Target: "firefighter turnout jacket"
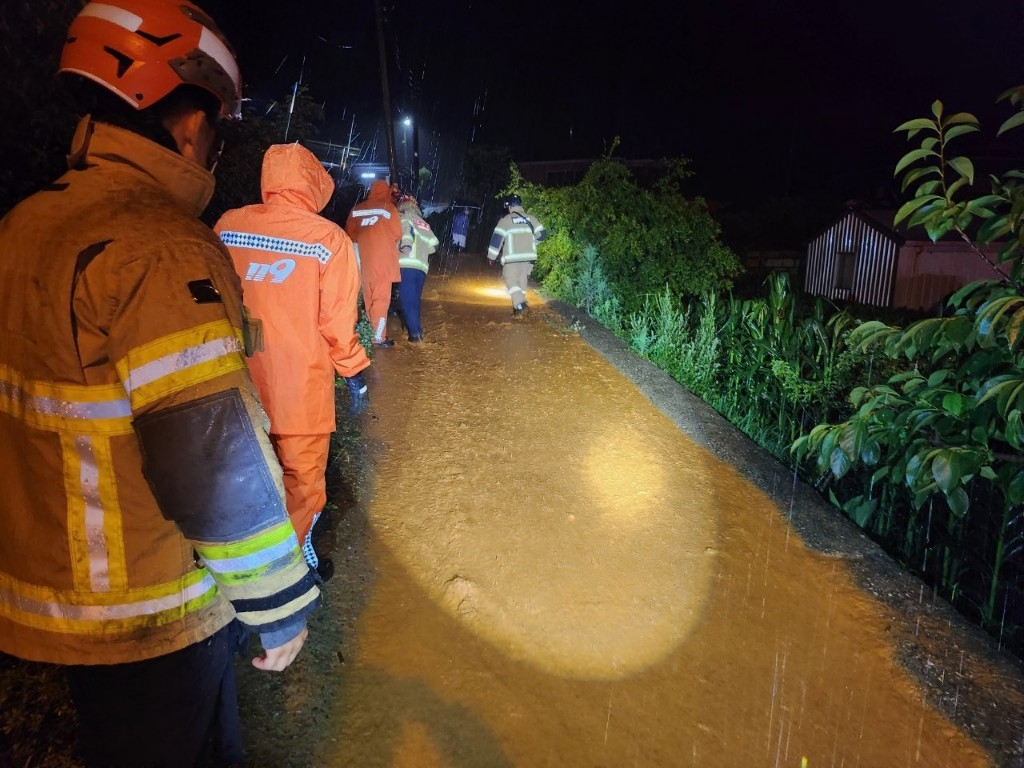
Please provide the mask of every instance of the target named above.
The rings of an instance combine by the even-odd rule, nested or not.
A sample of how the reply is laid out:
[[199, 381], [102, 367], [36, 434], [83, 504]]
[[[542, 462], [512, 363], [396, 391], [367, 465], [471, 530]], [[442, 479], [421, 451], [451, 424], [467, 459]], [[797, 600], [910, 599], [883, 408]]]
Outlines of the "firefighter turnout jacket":
[[420, 270], [427, 274], [429, 270], [429, 256], [436, 251], [439, 241], [429, 225], [422, 217], [422, 213], [415, 203], [408, 201], [400, 204], [399, 209], [402, 226], [402, 235], [400, 246], [399, 264], [401, 268], [411, 268]]
[[542, 224], [533, 215], [527, 214], [521, 206], [511, 206], [506, 215], [499, 220], [492, 235], [488, 250], [488, 260], [499, 260], [500, 264], [519, 262], [535, 262], [537, 258], [536, 244], [546, 238], [546, 232]]
[[270, 418], [272, 434], [289, 435], [327, 434], [335, 431], [335, 372], [348, 379], [371, 365], [356, 332], [360, 280], [351, 239], [339, 226], [319, 215], [332, 196], [335, 184], [314, 154], [297, 143], [271, 146], [264, 155], [261, 179], [263, 203], [226, 212], [214, 228], [227, 246], [243, 286], [243, 300], [251, 316], [262, 325], [263, 348], [249, 359], [250, 369]]
[[213, 175], [186, 159], [135, 134], [85, 118], [75, 133], [69, 173], [20, 204], [0, 222], [0, 467], [0, 650], [26, 659], [65, 664], [117, 664], [164, 655], [203, 640], [235, 618], [262, 634], [264, 648], [277, 647], [296, 636], [320, 598], [313, 573], [305, 563], [284, 505], [280, 471], [267, 436], [267, 423], [243, 359], [240, 287], [229, 258], [216, 236], [197, 219], [213, 192]]

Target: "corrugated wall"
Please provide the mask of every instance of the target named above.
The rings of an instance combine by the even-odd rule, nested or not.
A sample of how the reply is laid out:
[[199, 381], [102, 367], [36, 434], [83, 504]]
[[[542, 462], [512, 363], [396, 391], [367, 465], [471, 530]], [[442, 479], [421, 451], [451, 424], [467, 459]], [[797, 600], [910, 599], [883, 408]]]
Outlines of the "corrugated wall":
[[[805, 279], [805, 291], [832, 299], [848, 300], [876, 306], [889, 306], [892, 296], [897, 258], [897, 245], [891, 238], [852, 214], [848, 214], [808, 245]], [[855, 269], [850, 291], [837, 287], [838, 255], [842, 252], [856, 253]]]

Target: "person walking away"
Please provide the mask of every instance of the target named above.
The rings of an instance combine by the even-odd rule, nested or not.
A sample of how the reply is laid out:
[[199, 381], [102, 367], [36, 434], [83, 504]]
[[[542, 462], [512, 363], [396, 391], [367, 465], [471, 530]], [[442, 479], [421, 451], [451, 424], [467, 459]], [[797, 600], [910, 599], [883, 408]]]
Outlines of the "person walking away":
[[544, 240], [547, 234], [543, 225], [532, 215], [525, 212], [520, 196], [513, 193], [504, 199], [506, 214], [498, 222], [492, 234], [487, 257], [492, 262], [497, 261], [501, 264], [503, 278], [512, 303], [514, 316], [522, 316], [528, 309], [526, 294], [529, 276], [537, 257], [536, 248], [537, 243]]
[[429, 268], [429, 256], [436, 251], [439, 241], [429, 225], [425, 220], [415, 198], [407, 195], [398, 205], [402, 227], [402, 236], [399, 249], [399, 259], [401, 278], [399, 285], [399, 305], [408, 333], [408, 341], [419, 342], [424, 338], [421, 319], [421, 298]]
[[248, 360], [251, 374], [270, 418], [270, 437], [284, 473], [287, 510], [309, 564], [326, 582], [333, 573], [333, 561], [318, 557], [312, 542], [312, 531], [326, 504], [326, 473], [331, 436], [336, 427], [334, 374], [344, 378], [351, 396], [350, 416], [361, 415], [368, 407], [367, 387], [362, 372], [371, 364], [356, 332], [360, 283], [352, 242], [339, 226], [320, 215], [334, 193], [334, 182], [313, 153], [298, 144], [272, 145], [264, 155], [261, 174], [262, 202], [226, 212], [213, 228], [230, 251], [236, 272], [243, 283], [244, 307], [261, 327], [262, 346]]
[[87, 766], [191, 768], [202, 755], [230, 764], [243, 758], [232, 658], [248, 631], [259, 633], [265, 651], [251, 661], [259, 670], [284, 671], [304, 645], [307, 616], [321, 601], [315, 574], [305, 563], [285, 509], [281, 473], [266, 431], [266, 417], [246, 368], [240, 286], [223, 245], [198, 218], [213, 194], [218, 122], [239, 117], [241, 78], [229, 44], [202, 10], [185, 0], [109, 0], [85, 3], [67, 33], [58, 71], [89, 111], [72, 138], [68, 173], [22, 202], [0, 221], [0, 420], [0, 651], [23, 659], [64, 666], [78, 718], [81, 753]]
[[451, 236], [453, 248], [458, 252], [462, 252], [466, 249], [469, 226], [469, 214], [468, 209], [462, 208], [453, 216]]
[[387, 338], [387, 317], [392, 294], [392, 284], [400, 281], [400, 270], [398, 262], [398, 243], [401, 237], [401, 226], [398, 211], [391, 199], [391, 187], [386, 181], [376, 180], [371, 186], [366, 199], [354, 206], [347, 219], [345, 230], [355, 244], [360, 265], [365, 307], [373, 330], [373, 346], [385, 348], [394, 346], [394, 341]]

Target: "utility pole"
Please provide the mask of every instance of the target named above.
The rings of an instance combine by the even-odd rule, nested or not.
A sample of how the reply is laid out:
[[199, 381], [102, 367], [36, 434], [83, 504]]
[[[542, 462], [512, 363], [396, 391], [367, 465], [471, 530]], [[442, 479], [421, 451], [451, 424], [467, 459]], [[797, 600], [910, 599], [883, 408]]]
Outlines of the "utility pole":
[[383, 112], [386, 130], [389, 164], [392, 182], [399, 178], [394, 136], [394, 127], [391, 113], [386, 54], [383, 26], [383, 15], [381, 0], [375, 0], [375, 9], [379, 56], [383, 103]]

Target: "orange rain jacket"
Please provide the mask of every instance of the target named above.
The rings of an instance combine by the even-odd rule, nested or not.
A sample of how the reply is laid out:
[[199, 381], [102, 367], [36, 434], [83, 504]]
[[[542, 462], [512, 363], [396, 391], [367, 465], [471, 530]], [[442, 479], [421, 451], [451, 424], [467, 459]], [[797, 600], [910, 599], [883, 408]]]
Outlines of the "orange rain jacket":
[[391, 189], [388, 183], [378, 179], [371, 185], [367, 198], [352, 209], [346, 224], [346, 231], [353, 241], [358, 244], [361, 271], [365, 282], [400, 282], [401, 276], [398, 260], [398, 243], [402, 235], [399, 212], [391, 200]]
[[214, 227], [230, 251], [236, 271], [243, 282], [243, 299], [254, 320], [262, 322], [263, 349], [249, 358], [250, 370], [271, 420], [271, 434], [324, 434], [336, 431], [334, 374], [350, 378], [371, 364], [356, 332], [360, 281], [351, 240], [340, 227], [319, 215], [334, 191], [334, 182], [313, 153], [297, 144], [271, 146], [264, 155], [261, 180], [263, 203], [226, 212]]

